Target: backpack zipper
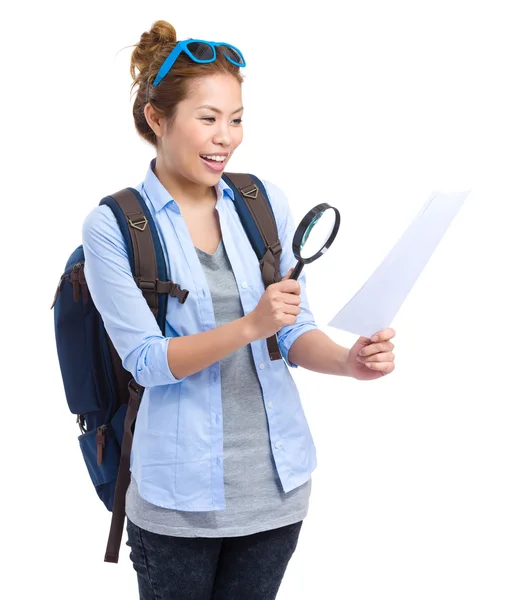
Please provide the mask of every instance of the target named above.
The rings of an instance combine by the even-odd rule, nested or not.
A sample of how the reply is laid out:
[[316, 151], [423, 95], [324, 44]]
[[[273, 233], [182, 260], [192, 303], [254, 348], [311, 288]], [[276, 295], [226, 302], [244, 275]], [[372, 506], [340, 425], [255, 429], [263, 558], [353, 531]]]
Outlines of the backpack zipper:
[[68, 279], [73, 285], [74, 302], [78, 302], [80, 298], [80, 291], [84, 304], [88, 303], [89, 299], [88, 285], [84, 273], [84, 263], [75, 263], [72, 267], [71, 272], [65, 272], [61, 277], [58, 285], [55, 294], [51, 308], [53, 309], [56, 303], [63, 286], [65, 279]]
[[107, 427], [106, 423], [97, 428], [96, 442], [97, 448], [97, 463], [99, 467], [102, 463], [103, 459], [103, 450], [105, 446], [105, 434]]
[[76, 304], [79, 300], [80, 296], [80, 290], [79, 271], [82, 263], [77, 263], [73, 265], [71, 274], [69, 279], [73, 286], [73, 297]]
[[59, 294], [62, 289], [64, 281], [68, 276], [67, 272], [61, 276], [61, 277], [58, 284], [51, 307], [51, 309], [53, 309], [56, 303], [59, 296]]
[[80, 429], [82, 435], [86, 433], [87, 433], [86, 425], [85, 416], [84, 414], [78, 414], [77, 417], [76, 422], [78, 425]]

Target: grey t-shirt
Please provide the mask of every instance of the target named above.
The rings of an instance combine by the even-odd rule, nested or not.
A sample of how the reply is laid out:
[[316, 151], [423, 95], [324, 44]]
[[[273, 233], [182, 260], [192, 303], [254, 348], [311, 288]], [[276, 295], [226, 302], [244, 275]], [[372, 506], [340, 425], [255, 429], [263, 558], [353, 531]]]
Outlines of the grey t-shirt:
[[[135, 525], [155, 533], [184, 537], [227, 537], [247, 535], [292, 524], [305, 518], [308, 510], [312, 480], [287, 493], [283, 492], [271, 452], [267, 420], [261, 388], [250, 349], [248, 344], [220, 361], [223, 421], [224, 483], [227, 509], [221, 511], [191, 512], [162, 508], [149, 503], [140, 496], [133, 477], [126, 496], [126, 514]], [[213, 255], [196, 249], [209, 285], [217, 327], [244, 316], [236, 282], [222, 241]]]

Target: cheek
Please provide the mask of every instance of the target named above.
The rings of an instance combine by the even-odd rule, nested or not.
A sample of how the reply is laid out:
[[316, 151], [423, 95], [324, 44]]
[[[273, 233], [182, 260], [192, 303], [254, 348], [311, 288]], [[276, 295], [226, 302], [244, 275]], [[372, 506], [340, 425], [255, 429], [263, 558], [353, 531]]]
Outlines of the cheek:
[[212, 131], [208, 127], [200, 126], [199, 126], [188, 129], [185, 142], [189, 154], [197, 155], [199, 153], [205, 151], [205, 148], [211, 148]]
[[189, 157], [197, 153], [197, 149], [201, 147], [201, 142], [199, 139], [196, 131], [182, 130], [178, 134], [172, 136], [171, 140], [168, 140], [168, 148], [173, 158], [181, 163], [189, 160]]
[[239, 127], [241, 128], [236, 129], [232, 136], [232, 144], [234, 148], [237, 148], [241, 143], [243, 139], [243, 128]]
[[166, 137], [164, 146], [166, 151], [173, 156], [178, 155], [182, 148], [182, 144], [178, 142], [180, 136], [172, 132], [172, 134]]

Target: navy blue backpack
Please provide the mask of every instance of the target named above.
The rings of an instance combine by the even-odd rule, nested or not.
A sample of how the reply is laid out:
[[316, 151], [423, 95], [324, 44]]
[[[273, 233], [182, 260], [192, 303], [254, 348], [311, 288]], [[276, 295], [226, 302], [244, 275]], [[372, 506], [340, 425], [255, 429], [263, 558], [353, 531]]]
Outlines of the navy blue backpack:
[[[80, 245], [70, 256], [59, 282], [53, 304], [57, 353], [69, 410], [77, 416], [80, 433], [78, 439], [83, 457], [98, 496], [113, 514], [105, 558], [106, 562], [118, 562], [125, 517], [125, 494], [130, 481], [130, 455], [135, 421], [143, 390], [124, 367], [104, 327], [102, 318], [92, 300], [84, 274], [84, 248]], [[186, 300], [189, 292], [167, 278], [167, 270], [160, 240], [152, 216], [141, 195], [133, 188], [127, 188], [100, 200], [100, 205], [106, 205], [113, 211], [126, 243], [132, 274], [155, 316], [164, 336], [168, 295], [176, 297], [182, 305]], [[222, 177], [234, 192], [236, 210], [258, 258], [265, 287], [281, 279], [279, 266], [281, 250], [274, 214], [262, 182], [253, 175], [226, 173]], [[282, 359], [275, 335], [266, 340], [271, 360]]]

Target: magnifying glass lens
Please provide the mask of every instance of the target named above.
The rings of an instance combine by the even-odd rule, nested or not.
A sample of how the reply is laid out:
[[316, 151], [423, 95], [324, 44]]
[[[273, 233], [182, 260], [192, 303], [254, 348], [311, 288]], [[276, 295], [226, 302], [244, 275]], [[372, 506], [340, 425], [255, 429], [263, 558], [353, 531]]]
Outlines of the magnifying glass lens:
[[321, 203], [309, 211], [301, 221], [295, 232], [292, 244], [293, 254], [298, 261], [290, 276], [291, 279], [297, 279], [301, 273], [304, 265], [311, 263], [324, 254], [336, 237], [340, 223], [340, 215], [338, 210], [326, 203]]
[[310, 223], [305, 231], [301, 241], [300, 256], [303, 260], [307, 260], [320, 252], [327, 243], [331, 236], [336, 222], [336, 215], [333, 209], [328, 209], [318, 213]]

